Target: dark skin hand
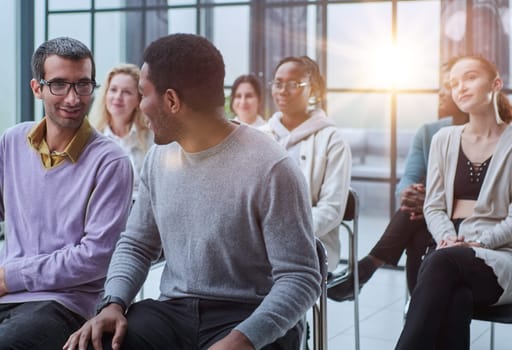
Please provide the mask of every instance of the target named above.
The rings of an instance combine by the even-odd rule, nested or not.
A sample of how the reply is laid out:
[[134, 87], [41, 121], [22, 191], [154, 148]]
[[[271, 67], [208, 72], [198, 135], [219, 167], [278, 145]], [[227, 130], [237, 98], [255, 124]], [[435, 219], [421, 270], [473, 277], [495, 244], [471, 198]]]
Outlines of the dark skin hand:
[[424, 184], [420, 183], [410, 185], [403, 190], [400, 197], [400, 210], [410, 214], [410, 220], [418, 220], [423, 219], [423, 206], [425, 198], [425, 188]]
[[[102, 350], [101, 340], [103, 333], [107, 332], [114, 334], [112, 342], [112, 350], [119, 350], [126, 333], [127, 325], [127, 321], [123, 313], [123, 309], [118, 305], [114, 303], [104, 308], [97, 316], [88, 321], [77, 331], [70, 336], [63, 348], [65, 350], [85, 350], [90, 340], [95, 350]], [[244, 334], [236, 330], [232, 330], [228, 335], [211, 346], [208, 350], [254, 350], [252, 344]]]
[[112, 348], [114, 350], [119, 350], [126, 332], [127, 326], [127, 322], [122, 308], [119, 304], [112, 303], [106, 307], [96, 316], [88, 321], [77, 331], [70, 336], [63, 348], [65, 350], [73, 350], [77, 349], [82, 350], [86, 349], [90, 340], [95, 350], [101, 350], [102, 348], [101, 341], [103, 333], [113, 333]]

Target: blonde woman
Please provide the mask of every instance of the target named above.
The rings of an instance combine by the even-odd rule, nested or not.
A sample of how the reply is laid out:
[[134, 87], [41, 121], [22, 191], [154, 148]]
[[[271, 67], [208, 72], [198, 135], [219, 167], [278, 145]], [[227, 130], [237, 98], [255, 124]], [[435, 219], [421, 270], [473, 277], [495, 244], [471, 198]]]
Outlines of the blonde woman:
[[103, 84], [92, 106], [89, 118], [94, 126], [105, 135], [115, 140], [125, 151], [130, 157], [135, 172], [133, 198], [135, 199], [138, 191], [139, 177], [145, 155], [148, 150], [153, 143], [153, 136], [148, 126], [146, 118], [140, 110], [139, 105], [141, 98], [138, 87], [140, 72], [139, 68], [132, 64], [120, 64], [109, 71]]

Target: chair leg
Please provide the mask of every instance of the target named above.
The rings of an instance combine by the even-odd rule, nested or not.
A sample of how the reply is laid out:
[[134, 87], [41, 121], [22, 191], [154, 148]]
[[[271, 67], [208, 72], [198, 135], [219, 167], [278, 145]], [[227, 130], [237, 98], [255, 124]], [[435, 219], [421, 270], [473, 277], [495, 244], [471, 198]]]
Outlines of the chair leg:
[[314, 350], [327, 350], [327, 307], [326, 290], [324, 285], [320, 299], [317, 305], [314, 305], [313, 310], [314, 335], [313, 339], [314, 343]]
[[354, 279], [354, 318], [355, 346], [355, 350], [360, 350], [360, 342], [359, 307], [359, 275], [358, 271], [357, 238], [353, 232], [350, 236], [350, 241], [351, 249], [350, 260], [352, 264], [353, 273]]
[[494, 350], [494, 342], [495, 330], [495, 326], [494, 322], [491, 322], [490, 327], [490, 350]]
[[303, 332], [301, 342], [300, 350], [308, 350], [307, 337], [308, 339], [308, 326], [307, 317], [308, 316], [304, 315], [303, 320]]
[[355, 341], [355, 349], [358, 350], [360, 349], [360, 339], [359, 318], [359, 299], [358, 294], [354, 294], [354, 321]]

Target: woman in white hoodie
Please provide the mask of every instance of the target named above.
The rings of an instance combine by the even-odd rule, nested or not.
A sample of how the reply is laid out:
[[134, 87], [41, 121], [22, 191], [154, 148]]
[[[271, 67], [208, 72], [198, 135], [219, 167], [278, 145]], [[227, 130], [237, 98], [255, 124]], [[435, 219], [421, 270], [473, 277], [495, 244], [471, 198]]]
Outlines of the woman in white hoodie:
[[280, 61], [274, 71], [274, 80], [270, 83], [274, 101], [279, 111], [275, 113], [261, 129], [271, 134], [288, 151], [290, 155], [298, 164], [306, 178], [311, 198], [314, 232], [325, 245], [328, 255], [329, 271], [333, 271], [339, 262], [340, 254], [340, 243], [338, 233], [338, 227], [342, 220], [347, 200], [350, 182], [351, 170], [351, 152], [348, 144], [343, 141], [339, 130], [321, 108], [325, 93], [325, 82], [316, 63], [307, 56], [285, 58]]

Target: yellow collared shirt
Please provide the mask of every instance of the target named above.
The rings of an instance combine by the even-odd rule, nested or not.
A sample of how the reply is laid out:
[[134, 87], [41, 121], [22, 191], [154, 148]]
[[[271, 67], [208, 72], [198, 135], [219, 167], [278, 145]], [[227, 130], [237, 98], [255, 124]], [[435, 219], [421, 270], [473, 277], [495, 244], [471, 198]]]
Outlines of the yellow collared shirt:
[[50, 150], [45, 139], [46, 131], [46, 116], [31, 130], [27, 136], [28, 141], [31, 147], [35, 149], [40, 154], [42, 163], [45, 169], [50, 169], [59, 165], [68, 159], [73, 163], [77, 162], [79, 157], [83, 150], [92, 132], [92, 128], [87, 118], [85, 118], [80, 127], [73, 138], [66, 147], [64, 151], [60, 152]]

